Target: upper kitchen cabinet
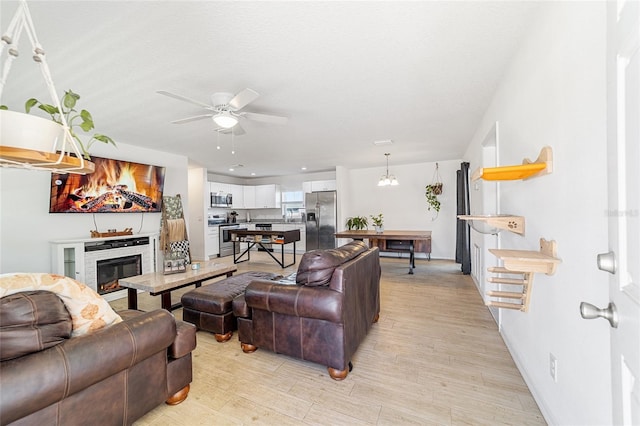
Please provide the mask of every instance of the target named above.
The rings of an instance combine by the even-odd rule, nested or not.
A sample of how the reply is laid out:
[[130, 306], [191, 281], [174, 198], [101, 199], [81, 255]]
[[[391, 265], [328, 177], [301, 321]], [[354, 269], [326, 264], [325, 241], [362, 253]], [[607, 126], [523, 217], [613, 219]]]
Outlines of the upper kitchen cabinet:
[[250, 209], [251, 208], [256, 208], [256, 195], [255, 186], [243, 186], [243, 200], [244, 208]]
[[280, 185], [270, 184], [268, 185], [259, 185], [255, 186], [255, 208], [281, 208], [281, 194]]
[[228, 184], [229, 190], [232, 196], [232, 208], [239, 209], [246, 208], [244, 198], [244, 185]]
[[319, 181], [307, 181], [303, 182], [303, 189], [305, 193], [317, 192], [322, 191], [331, 191], [336, 190], [337, 186], [336, 185], [336, 180], [323, 180]]
[[226, 194], [230, 192], [229, 187], [230, 185], [225, 183], [213, 182], [209, 182], [209, 188], [211, 193], [222, 193]]

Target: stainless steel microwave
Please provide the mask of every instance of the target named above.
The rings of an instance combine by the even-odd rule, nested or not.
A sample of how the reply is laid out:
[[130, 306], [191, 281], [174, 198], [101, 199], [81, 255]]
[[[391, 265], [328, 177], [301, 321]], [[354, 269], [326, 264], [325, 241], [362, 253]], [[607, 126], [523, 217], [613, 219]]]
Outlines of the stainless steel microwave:
[[232, 194], [228, 193], [211, 193], [211, 207], [232, 207]]

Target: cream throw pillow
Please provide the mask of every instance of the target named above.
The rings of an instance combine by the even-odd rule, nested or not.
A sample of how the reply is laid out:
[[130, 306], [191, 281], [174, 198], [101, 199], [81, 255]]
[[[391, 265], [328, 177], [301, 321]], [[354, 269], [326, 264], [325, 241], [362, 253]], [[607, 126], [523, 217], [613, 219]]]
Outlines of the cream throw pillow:
[[97, 293], [86, 285], [68, 277], [46, 273], [14, 273], [0, 275], [0, 297], [25, 291], [42, 290], [53, 292], [61, 299], [72, 317], [72, 337], [92, 332], [99, 329], [122, 321], [121, 317], [115, 313], [109, 304]]

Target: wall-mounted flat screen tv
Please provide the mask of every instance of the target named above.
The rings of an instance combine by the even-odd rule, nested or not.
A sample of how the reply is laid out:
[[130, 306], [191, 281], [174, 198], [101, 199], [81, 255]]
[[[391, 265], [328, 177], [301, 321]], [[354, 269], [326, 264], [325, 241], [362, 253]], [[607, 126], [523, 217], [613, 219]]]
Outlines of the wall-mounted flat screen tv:
[[109, 159], [92, 156], [91, 160], [95, 165], [95, 172], [87, 175], [51, 173], [50, 200], [49, 213], [120, 213], [161, 212], [165, 172], [164, 167], [143, 164], [127, 161]]

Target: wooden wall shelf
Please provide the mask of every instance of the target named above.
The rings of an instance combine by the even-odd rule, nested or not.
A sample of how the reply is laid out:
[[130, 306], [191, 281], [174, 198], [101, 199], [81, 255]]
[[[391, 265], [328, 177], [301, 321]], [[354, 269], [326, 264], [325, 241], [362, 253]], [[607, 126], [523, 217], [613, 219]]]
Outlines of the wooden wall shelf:
[[507, 284], [513, 287], [517, 286], [521, 286], [519, 291], [487, 291], [486, 293], [488, 296], [500, 299], [508, 299], [508, 301], [500, 300], [491, 300], [486, 303], [487, 306], [510, 309], [519, 310], [523, 312], [527, 312], [529, 306], [534, 274], [530, 272], [512, 271], [505, 268], [497, 267], [490, 267], [487, 271], [498, 274], [521, 275], [517, 278], [509, 278], [501, 276], [495, 277], [490, 277], [486, 280], [492, 283], [503, 284]]
[[81, 159], [67, 155], [62, 156], [58, 153], [54, 153], [4, 146], [0, 145], [0, 165], [11, 167], [19, 167], [36, 170], [55, 171], [59, 173], [87, 174], [95, 172], [95, 167], [94, 163], [86, 160], [82, 161]]
[[[485, 234], [496, 234], [501, 230], [508, 230], [517, 234], [524, 235], [525, 229], [525, 218], [521, 216], [505, 215], [458, 215], [457, 217], [462, 220], [470, 221], [472, 228], [478, 232]], [[486, 227], [477, 226], [476, 222], [486, 223]]]
[[552, 173], [553, 156], [551, 147], [545, 145], [542, 149], [537, 159], [533, 162], [527, 158], [524, 159], [521, 165], [506, 166], [487, 168], [478, 168], [472, 175], [471, 179], [474, 181], [480, 179], [491, 181], [516, 180], [536, 177]]
[[503, 262], [504, 268], [511, 271], [525, 272], [544, 273], [548, 275], [553, 275], [558, 264], [562, 261], [556, 257], [556, 242], [547, 240], [540, 238], [540, 251], [515, 250], [503, 249], [490, 249], [488, 250]]
[[[488, 277], [488, 282], [516, 287], [520, 286], [519, 291], [486, 291], [486, 295], [500, 299], [508, 299], [508, 301], [500, 300], [490, 300], [485, 305], [494, 307], [519, 310], [523, 312], [528, 312], [532, 289], [534, 273], [544, 273], [548, 275], [554, 274], [556, 267], [561, 261], [556, 256], [556, 242], [540, 238], [540, 251], [490, 249], [488, 250], [502, 260], [504, 267], [490, 267], [487, 271], [501, 275], [494, 277]], [[505, 273], [511, 277], [504, 277]], [[520, 277], [512, 277], [514, 275], [520, 275]]]

